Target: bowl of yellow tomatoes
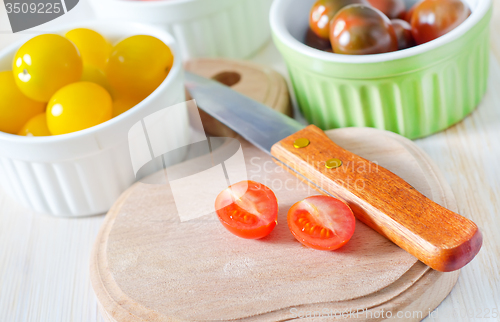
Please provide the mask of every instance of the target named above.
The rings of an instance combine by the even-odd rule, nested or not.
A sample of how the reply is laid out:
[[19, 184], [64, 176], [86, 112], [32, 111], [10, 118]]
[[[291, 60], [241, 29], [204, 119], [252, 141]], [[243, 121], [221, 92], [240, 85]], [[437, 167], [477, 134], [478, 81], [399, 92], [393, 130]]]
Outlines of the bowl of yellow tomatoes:
[[[33, 35], [0, 51], [0, 163], [0, 188], [34, 211], [60, 216], [88, 216], [106, 212], [121, 193], [135, 181], [129, 146], [129, 133], [131, 128], [153, 113], [185, 101], [182, 68], [175, 40], [166, 32], [153, 27], [129, 23], [108, 23], [90, 22], [71, 26], [67, 26], [48, 34]], [[189, 119], [187, 113], [179, 109], [162, 125], [167, 133], [163, 144], [177, 147], [189, 144]], [[185, 156], [183, 151], [170, 155], [165, 160], [169, 165], [179, 161]]]

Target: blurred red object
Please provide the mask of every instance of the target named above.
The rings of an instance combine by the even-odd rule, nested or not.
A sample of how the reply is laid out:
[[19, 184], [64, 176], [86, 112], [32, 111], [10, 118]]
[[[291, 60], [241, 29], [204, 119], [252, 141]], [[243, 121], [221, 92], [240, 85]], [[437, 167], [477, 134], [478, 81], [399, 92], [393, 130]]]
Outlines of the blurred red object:
[[381, 11], [391, 19], [399, 18], [403, 19], [404, 17], [406, 8], [403, 0], [368, 0], [371, 5], [377, 9]]
[[470, 16], [471, 11], [467, 4], [460, 0], [424, 0], [415, 5], [411, 19], [412, 34], [417, 44], [422, 44], [435, 39], [449, 32], [458, 26]]
[[399, 19], [394, 19], [390, 21], [392, 24], [398, 40], [398, 50], [400, 50], [412, 47], [415, 45], [415, 42], [412, 35], [412, 31], [411, 26], [407, 21]]

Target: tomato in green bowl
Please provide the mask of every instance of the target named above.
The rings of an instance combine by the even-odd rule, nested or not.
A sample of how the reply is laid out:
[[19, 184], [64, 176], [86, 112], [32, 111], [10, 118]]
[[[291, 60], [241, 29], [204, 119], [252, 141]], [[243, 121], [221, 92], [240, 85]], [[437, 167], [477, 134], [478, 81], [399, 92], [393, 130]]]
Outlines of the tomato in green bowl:
[[[346, 127], [371, 127], [392, 131], [412, 139], [426, 136], [445, 129], [460, 121], [473, 111], [486, 92], [489, 62], [489, 24], [492, 13], [492, 0], [464, 0], [473, 12], [464, 22], [449, 32], [438, 38], [407, 49], [378, 54], [362, 55], [346, 55], [322, 51], [305, 45], [305, 37], [308, 29], [309, 11], [316, 0], [275, 0], [271, 10], [270, 19], [274, 42], [285, 60], [300, 109], [307, 120], [323, 129]], [[406, 8], [410, 8], [416, 1], [406, 0]]]

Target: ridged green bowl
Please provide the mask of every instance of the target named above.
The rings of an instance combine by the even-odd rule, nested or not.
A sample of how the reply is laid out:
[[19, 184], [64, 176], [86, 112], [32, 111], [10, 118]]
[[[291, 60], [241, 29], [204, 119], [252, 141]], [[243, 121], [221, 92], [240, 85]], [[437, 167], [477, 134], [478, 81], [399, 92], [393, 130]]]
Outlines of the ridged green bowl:
[[[472, 14], [465, 22], [447, 34], [433, 41], [408, 49], [389, 53], [361, 56], [334, 54], [317, 50], [303, 44], [308, 22], [308, 13], [315, 0], [275, 0], [271, 12], [271, 25], [274, 41], [286, 62], [300, 108], [307, 120], [325, 130], [342, 127], [371, 127], [392, 131], [412, 139], [429, 135], [445, 129], [461, 120], [474, 110], [486, 92], [489, 62], [489, 24], [492, 12], [492, 0], [466, 0], [472, 10]], [[414, 1], [406, 1], [409, 6]]]

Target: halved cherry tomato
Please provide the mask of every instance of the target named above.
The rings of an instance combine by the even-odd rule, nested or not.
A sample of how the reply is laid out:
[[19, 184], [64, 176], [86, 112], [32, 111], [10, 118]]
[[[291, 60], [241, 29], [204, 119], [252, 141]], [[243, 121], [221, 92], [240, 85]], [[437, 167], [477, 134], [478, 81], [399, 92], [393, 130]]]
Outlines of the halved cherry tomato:
[[351, 209], [343, 202], [330, 196], [311, 196], [295, 204], [289, 209], [287, 219], [290, 230], [298, 241], [308, 247], [320, 250], [334, 250], [340, 248], [348, 242], [354, 233], [355, 227], [355, 218]]
[[375, 54], [396, 51], [398, 48], [397, 38], [393, 27], [389, 19], [379, 11], [369, 6], [355, 4], [347, 6], [340, 10], [331, 22], [330, 30], [331, 32], [330, 39], [334, 53], [356, 55]]
[[237, 236], [248, 239], [258, 239], [266, 236], [273, 230], [277, 223], [278, 205], [277, 199], [272, 190], [263, 184], [253, 181], [242, 181], [231, 186], [220, 193], [217, 197], [215, 203], [216, 212], [223, 226], [232, 233]]
[[411, 26], [407, 21], [399, 19], [392, 19], [391, 22], [395, 31], [398, 41], [398, 49], [400, 50], [404, 49], [409, 48], [415, 45], [415, 42], [412, 35], [412, 31]]
[[423, 0], [416, 5], [413, 9], [413, 13], [411, 18], [412, 34], [417, 44], [422, 44], [435, 39], [449, 32], [458, 26], [470, 16], [471, 11], [465, 2], [458, 0]]
[[309, 23], [310, 27], [317, 36], [323, 39], [328, 40], [330, 35], [330, 22], [334, 16], [338, 13], [339, 10], [348, 5], [355, 4], [367, 4], [366, 0], [317, 0], [311, 9], [309, 17]]
[[368, 0], [369, 3], [375, 8], [379, 10], [391, 19], [400, 18], [404, 18], [406, 7], [405, 9], [405, 4], [403, 0]]

